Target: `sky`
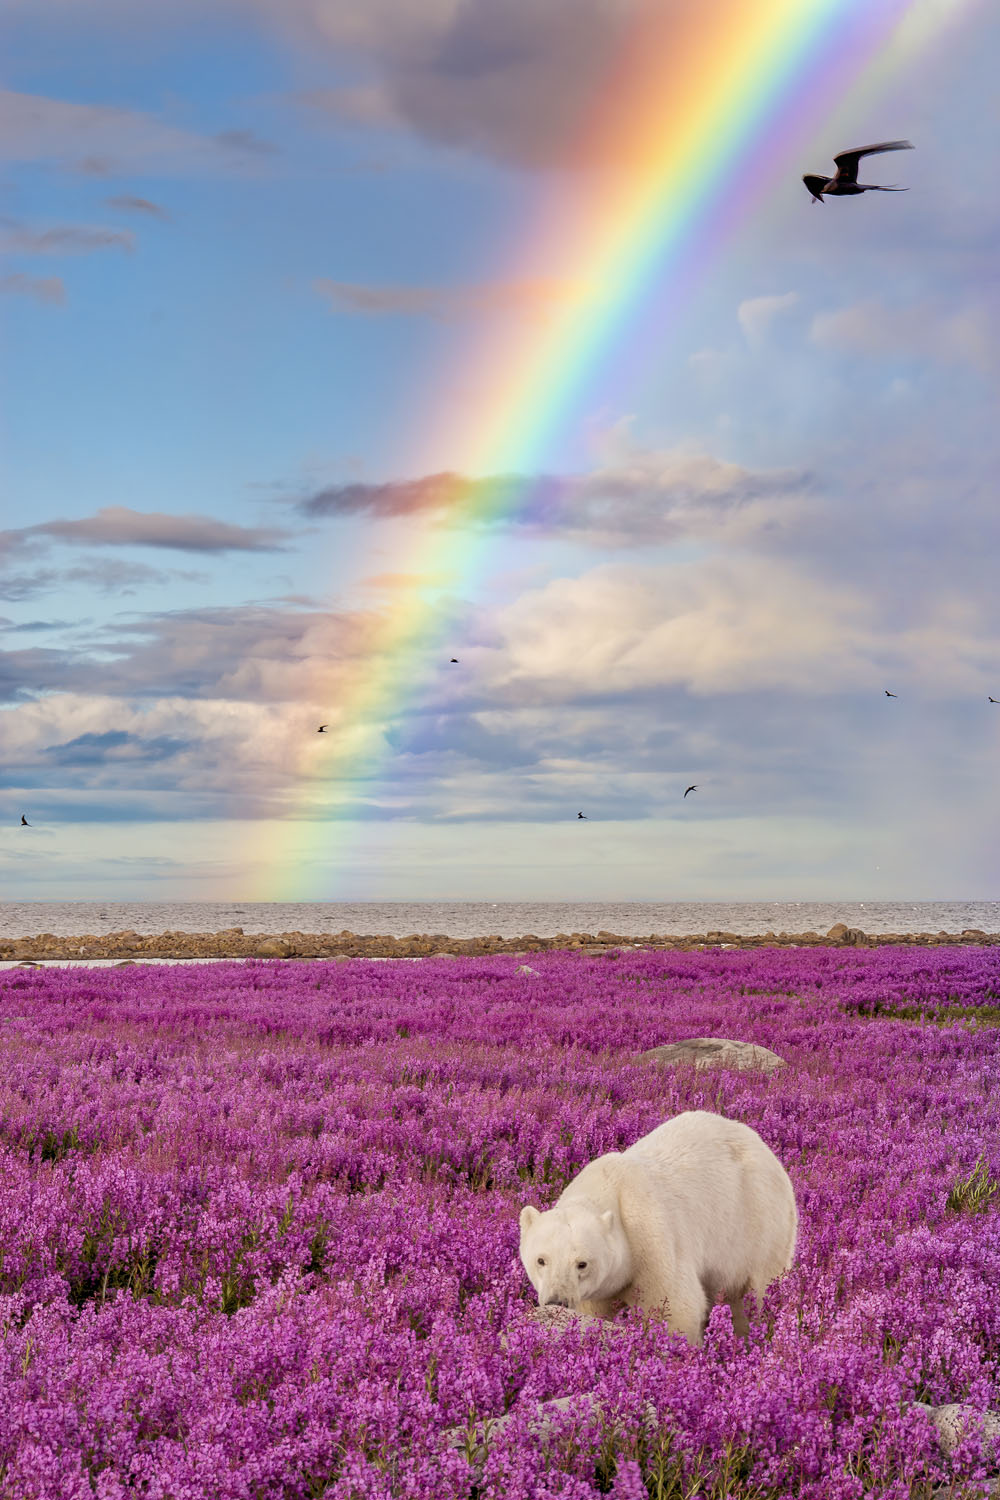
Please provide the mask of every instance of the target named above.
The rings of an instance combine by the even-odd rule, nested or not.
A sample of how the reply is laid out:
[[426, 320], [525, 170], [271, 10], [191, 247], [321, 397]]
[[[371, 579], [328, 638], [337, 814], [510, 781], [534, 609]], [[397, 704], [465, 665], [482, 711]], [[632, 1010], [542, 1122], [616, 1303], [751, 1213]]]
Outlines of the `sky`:
[[[8, 900], [1000, 899], [1000, 687], [997, 146], [1000, 16], [976, 0], [702, 0], [493, 0], [0, 0], [0, 651], [0, 898]], [[801, 180], [846, 147], [903, 137], [915, 148], [864, 161], [860, 180], [908, 188], [813, 204]], [[757, 56], [749, 43], [778, 10], [785, 20]]]

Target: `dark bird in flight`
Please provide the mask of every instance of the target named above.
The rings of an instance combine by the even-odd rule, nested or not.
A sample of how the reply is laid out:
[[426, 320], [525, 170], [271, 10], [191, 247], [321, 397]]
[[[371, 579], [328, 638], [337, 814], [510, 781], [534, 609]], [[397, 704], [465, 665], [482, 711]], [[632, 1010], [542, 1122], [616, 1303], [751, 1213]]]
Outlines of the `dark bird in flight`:
[[682, 801], [689, 793], [698, 789], [697, 785], [692, 785], [688, 786], [683, 795]]
[[991, 703], [996, 704], [1000, 703], [1000, 701], [988, 695], [988, 701]]
[[587, 820], [585, 816], [582, 811], [577, 814], [578, 820]]
[[328, 724], [323, 724], [317, 728], [317, 733], [321, 733], [325, 732], [328, 728]]
[[458, 664], [458, 659], [454, 658], [450, 659], [451, 664]]
[[29, 823], [24, 814], [21, 814], [21, 826], [28, 827], [34, 826]]
[[897, 694], [893, 693], [886, 689], [884, 691], [886, 698], [895, 698], [899, 696]]
[[889, 187], [871, 184], [860, 184], [857, 179], [860, 159], [865, 156], [906, 149], [913, 149], [912, 144], [904, 140], [895, 140], [843, 151], [833, 158], [838, 170], [832, 178], [806, 173], [802, 179], [809, 191], [814, 202], [822, 202], [824, 196], [852, 196], [868, 191], [904, 191], [908, 189], [893, 186]]

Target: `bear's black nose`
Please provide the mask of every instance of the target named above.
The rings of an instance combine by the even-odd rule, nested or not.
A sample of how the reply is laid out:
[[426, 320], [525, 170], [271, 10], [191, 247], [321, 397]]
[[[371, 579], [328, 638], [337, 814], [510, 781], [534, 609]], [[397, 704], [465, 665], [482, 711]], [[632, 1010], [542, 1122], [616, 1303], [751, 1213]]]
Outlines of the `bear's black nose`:
[[568, 1308], [569, 1304], [565, 1298], [557, 1297], [549, 1297], [546, 1301], [545, 1306], [555, 1306]]

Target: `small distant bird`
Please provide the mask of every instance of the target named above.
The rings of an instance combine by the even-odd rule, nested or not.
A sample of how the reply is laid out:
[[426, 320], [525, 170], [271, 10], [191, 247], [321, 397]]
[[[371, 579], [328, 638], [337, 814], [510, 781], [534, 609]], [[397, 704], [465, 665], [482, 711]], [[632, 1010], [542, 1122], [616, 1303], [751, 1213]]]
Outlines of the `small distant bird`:
[[323, 724], [317, 728], [317, 733], [321, 733], [325, 732], [328, 728], [328, 724]]
[[458, 664], [458, 659], [454, 658], [450, 659], [451, 664]]
[[805, 174], [802, 179], [809, 191], [814, 202], [822, 202], [824, 196], [850, 196], [873, 190], [880, 191], [904, 191], [908, 189], [893, 186], [889, 187], [870, 184], [860, 184], [857, 179], [860, 159], [869, 155], [914, 148], [907, 140], [896, 140], [843, 151], [834, 157], [838, 171], [831, 179], [814, 174]]
[[577, 814], [578, 820], [587, 820], [585, 816], [582, 811]]
[[682, 801], [690, 792], [697, 790], [698, 786], [693, 784], [687, 787], [683, 795]]
[[988, 695], [988, 701], [993, 704], [998, 704], [1000, 701]]
[[898, 696], [897, 694], [893, 693], [886, 689], [884, 691], [886, 698], [897, 698]]
[[27, 827], [34, 826], [29, 823], [24, 814], [21, 814], [20, 826]]

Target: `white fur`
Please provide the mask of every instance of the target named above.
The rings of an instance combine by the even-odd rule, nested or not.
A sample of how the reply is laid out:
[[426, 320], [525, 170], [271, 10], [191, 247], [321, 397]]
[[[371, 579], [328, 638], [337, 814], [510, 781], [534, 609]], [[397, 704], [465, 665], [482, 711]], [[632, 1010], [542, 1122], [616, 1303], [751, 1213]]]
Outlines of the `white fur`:
[[737, 1333], [749, 1331], [742, 1298], [752, 1290], [759, 1300], [768, 1285], [789, 1268], [794, 1252], [798, 1219], [792, 1183], [778, 1159], [752, 1128], [707, 1111], [690, 1111], [669, 1120], [622, 1152], [603, 1155], [582, 1168], [547, 1213], [527, 1205], [521, 1212], [520, 1256], [542, 1306], [553, 1303], [607, 1318], [622, 1304], [664, 1310], [669, 1328], [700, 1346], [711, 1306], [719, 1299], [729, 1303]]

